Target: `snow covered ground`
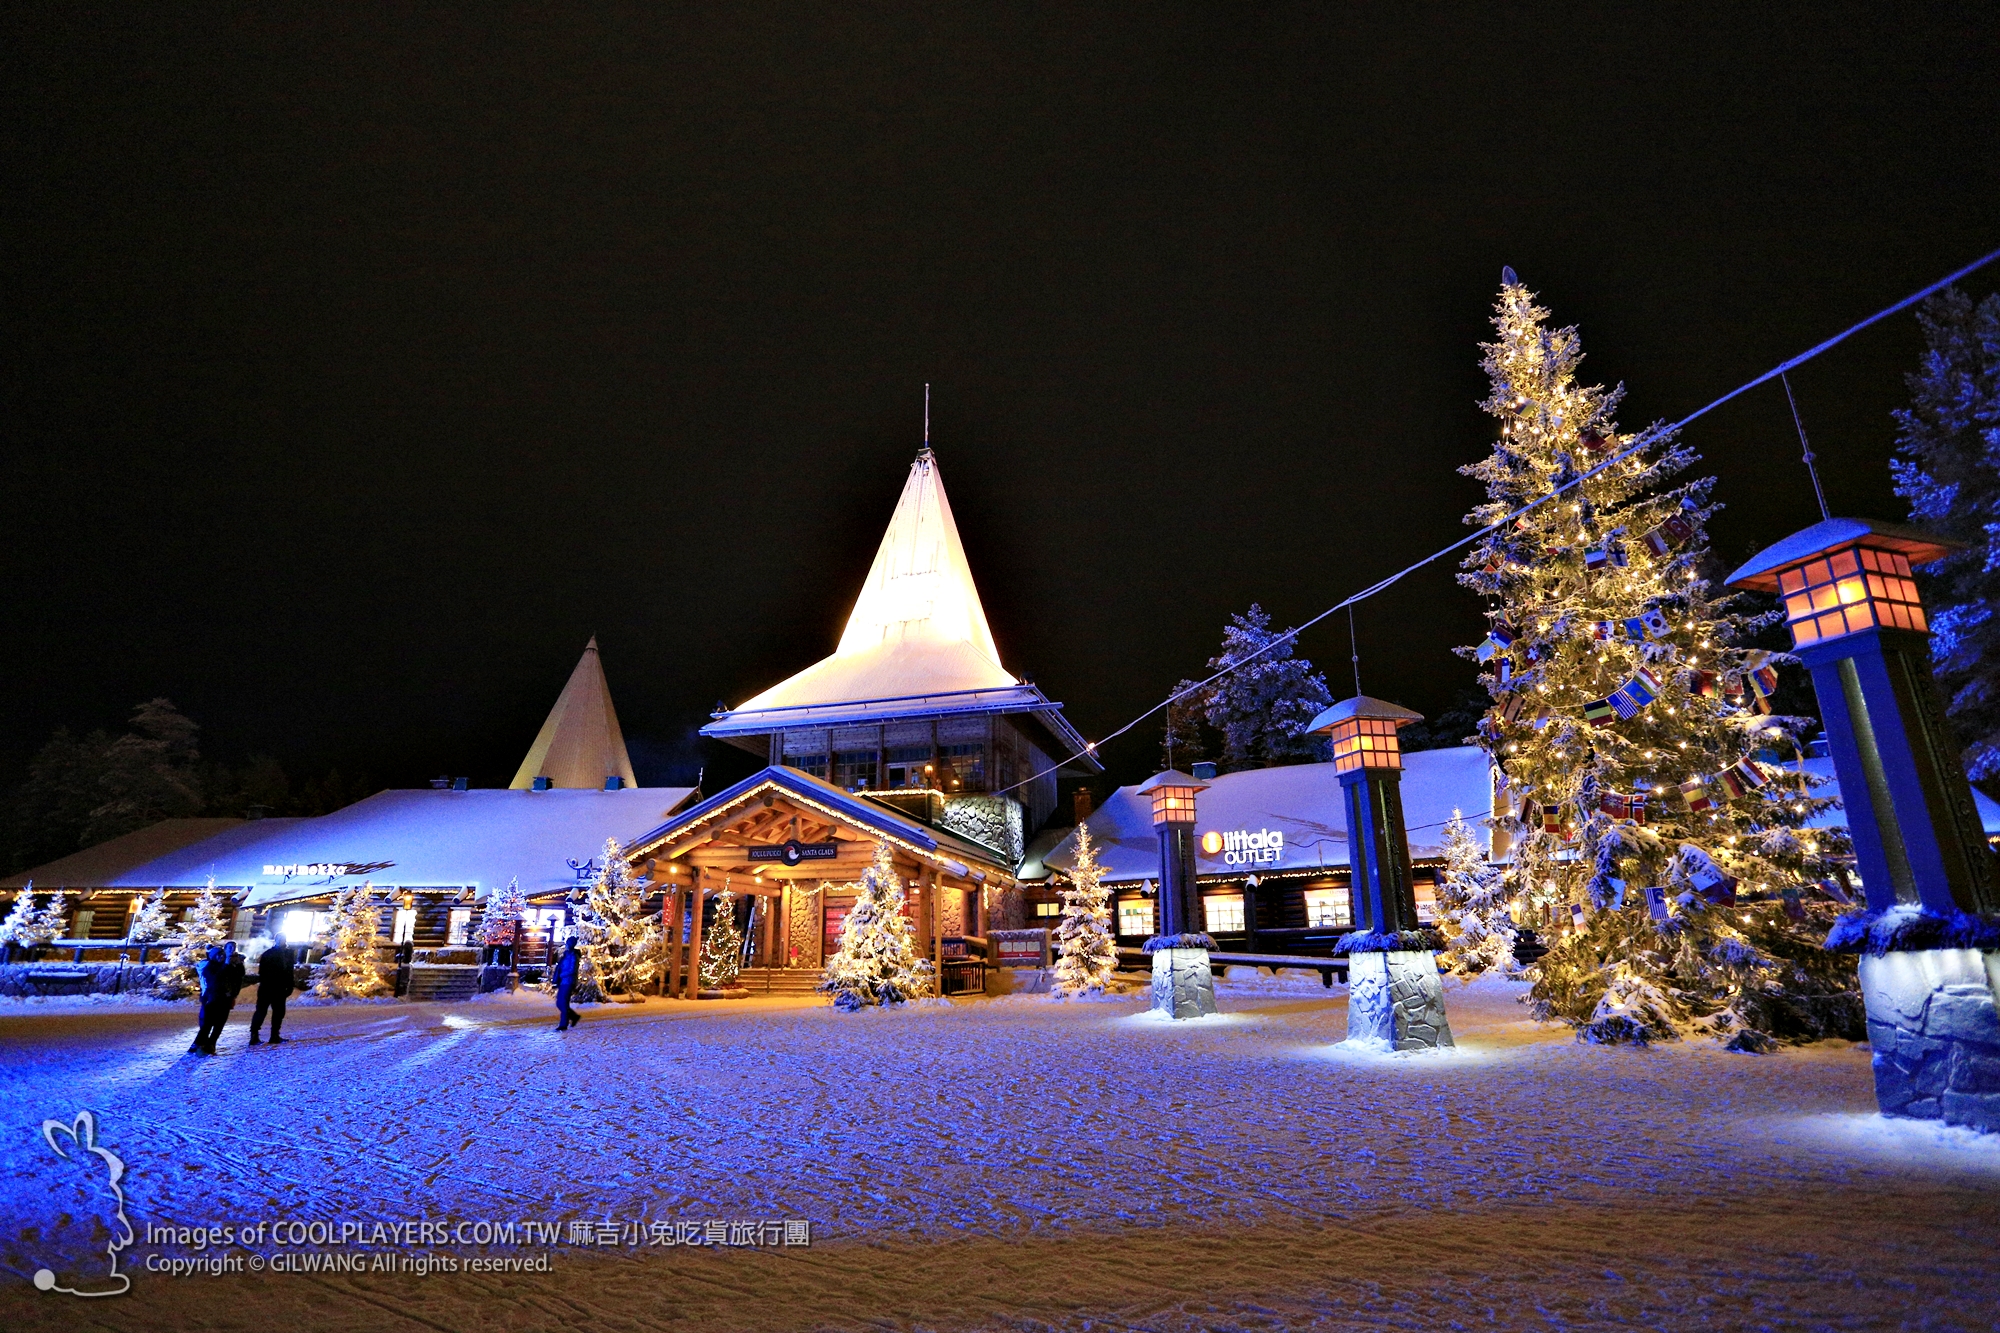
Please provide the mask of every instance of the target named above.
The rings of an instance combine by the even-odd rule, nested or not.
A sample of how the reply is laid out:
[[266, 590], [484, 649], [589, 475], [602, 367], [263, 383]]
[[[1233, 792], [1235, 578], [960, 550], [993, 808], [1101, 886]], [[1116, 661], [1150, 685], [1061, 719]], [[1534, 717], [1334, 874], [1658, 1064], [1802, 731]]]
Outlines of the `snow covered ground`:
[[[285, 1047], [245, 1049], [245, 1003], [213, 1060], [185, 1055], [191, 1011], [142, 1004], [18, 1003], [0, 1007], [0, 1157], [8, 1225], [0, 1242], [0, 1329], [1001, 1329], [1556, 1328], [1993, 1329], [2000, 1318], [2000, 1141], [1874, 1117], [1866, 1051], [1835, 1043], [1758, 1058], [1696, 1045], [1643, 1051], [1591, 1048], [1527, 1019], [1506, 982], [1448, 991], [1459, 1051], [1435, 1057], [1344, 1053], [1345, 995], [1306, 981], [1222, 985], [1222, 1018], [1185, 1025], [1138, 1022], [1139, 998], [1066, 1005], [1028, 994], [848, 1015], [798, 999], [589, 1007], [581, 1028], [558, 1036], [544, 997], [295, 1009]], [[380, 1221], [559, 1223], [560, 1241], [507, 1246], [147, 1243], [146, 1227]], [[91, 1161], [65, 1162], [47, 1148], [40, 1126], [87, 1108], [127, 1171], [132, 1293], [92, 1302], [34, 1291], [28, 1280], [45, 1263], [101, 1273], [106, 1193]], [[545, 1256], [548, 1272], [256, 1272], [167, 1277], [146, 1265], [203, 1254], [284, 1255]], [[810, 1221], [810, 1245], [654, 1246], [650, 1223], [779, 1222]], [[605, 1245], [571, 1240], [570, 1222], [639, 1224]]]

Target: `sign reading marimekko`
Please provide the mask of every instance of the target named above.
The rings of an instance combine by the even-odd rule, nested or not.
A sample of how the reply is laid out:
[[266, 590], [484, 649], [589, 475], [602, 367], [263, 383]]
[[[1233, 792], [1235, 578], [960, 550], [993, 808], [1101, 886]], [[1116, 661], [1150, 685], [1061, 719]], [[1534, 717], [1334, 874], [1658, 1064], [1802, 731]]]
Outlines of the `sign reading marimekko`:
[[394, 867], [394, 862], [386, 861], [373, 863], [332, 863], [266, 864], [263, 868], [263, 876], [275, 878], [313, 878], [349, 876], [367, 874]]
[[1224, 863], [1231, 866], [1276, 865], [1282, 857], [1284, 846], [1284, 834], [1278, 830], [1261, 829], [1254, 831], [1241, 829], [1226, 831], [1211, 830], [1201, 835], [1200, 846], [1203, 853], [1211, 857], [1220, 856]]

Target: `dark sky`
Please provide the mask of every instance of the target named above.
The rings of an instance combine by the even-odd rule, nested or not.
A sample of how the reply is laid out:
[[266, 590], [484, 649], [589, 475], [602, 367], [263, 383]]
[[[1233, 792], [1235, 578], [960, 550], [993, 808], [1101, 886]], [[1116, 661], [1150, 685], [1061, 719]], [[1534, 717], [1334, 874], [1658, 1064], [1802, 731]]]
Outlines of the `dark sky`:
[[[1103, 734], [1202, 665], [1227, 613], [1258, 599], [1289, 624], [1455, 537], [1477, 491], [1453, 471], [1488, 447], [1476, 348], [1505, 262], [1583, 333], [1594, 378], [1630, 382], [1626, 426], [1689, 410], [2000, 242], [2000, 28], [1989, 5], [1632, 7], [1621, 17], [1555, 8], [1152, 6], [1086, 15], [1079, 6], [759, 7], [694, 15], [662, 7], [133, 6], [11, 5], [0, 23], [4, 493], [0, 781], [12, 782], [50, 729], [117, 724], [136, 700], [164, 693], [204, 724], [211, 753], [274, 752], [300, 776], [336, 763], [402, 786], [443, 771], [504, 784], [592, 632], [642, 767], [700, 762], [689, 737], [715, 699], [738, 700], [830, 651], [918, 442], [921, 383], [933, 380], [939, 459], [1006, 664], [1033, 674], [1087, 735]], [[1886, 474], [1893, 408], [1921, 341], [1906, 315], [1794, 375], [1836, 510], [1901, 517]], [[1717, 547], [1731, 558], [1817, 518], [1775, 386], [1705, 419], [1690, 437], [1721, 480]], [[1471, 678], [1448, 647], [1472, 640], [1478, 605], [1439, 570], [1368, 606], [1359, 619], [1368, 691], [1435, 709]], [[1120, 779], [1150, 771], [1152, 727], [1107, 755]], [[1327, 626], [1303, 646], [1342, 683], [1346, 632]]]

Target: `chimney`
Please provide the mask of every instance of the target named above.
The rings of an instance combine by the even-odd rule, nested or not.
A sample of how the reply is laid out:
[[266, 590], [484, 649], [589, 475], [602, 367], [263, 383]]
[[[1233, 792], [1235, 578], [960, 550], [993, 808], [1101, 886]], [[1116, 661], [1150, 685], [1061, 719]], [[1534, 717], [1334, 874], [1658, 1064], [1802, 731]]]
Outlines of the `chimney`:
[[1073, 802], [1075, 822], [1080, 825], [1087, 819], [1094, 809], [1094, 794], [1089, 786], [1080, 786], [1073, 791]]

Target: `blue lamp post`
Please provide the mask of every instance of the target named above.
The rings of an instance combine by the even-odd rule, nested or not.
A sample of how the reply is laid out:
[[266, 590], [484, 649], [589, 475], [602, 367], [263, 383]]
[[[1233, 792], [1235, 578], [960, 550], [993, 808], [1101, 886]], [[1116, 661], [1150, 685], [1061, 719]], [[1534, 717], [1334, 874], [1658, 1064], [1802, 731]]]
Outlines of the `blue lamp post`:
[[1152, 960], [1151, 1006], [1177, 1020], [1217, 1013], [1210, 960], [1215, 941], [1202, 930], [1196, 876], [1194, 838], [1197, 794], [1210, 784], [1171, 769], [1151, 777], [1136, 790], [1150, 799], [1160, 850], [1157, 932], [1143, 947]]
[[1887, 1114], [1940, 1119], [2000, 1131], [2000, 1063], [1979, 1058], [1978, 1046], [2000, 1046], [1993, 996], [2000, 968], [2000, 890], [1956, 743], [1947, 728], [1930, 667], [1928, 618], [1911, 576], [1911, 565], [1936, 560], [1956, 548], [1916, 529], [1866, 520], [1828, 519], [1769, 547], [1729, 577], [1729, 586], [1779, 594], [1797, 655], [1812, 672], [1868, 905], [1836, 926], [1827, 947], [1859, 952], [1879, 1106]]
[[1355, 930], [1335, 946], [1348, 954], [1350, 975], [1349, 1039], [1409, 1050], [1453, 1045], [1434, 953], [1435, 941], [1417, 919], [1411, 863], [1400, 789], [1402, 764], [1397, 731], [1422, 715], [1392, 703], [1359, 695], [1331, 706], [1315, 719], [1308, 730], [1332, 737], [1333, 761], [1345, 802]]

